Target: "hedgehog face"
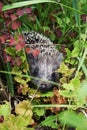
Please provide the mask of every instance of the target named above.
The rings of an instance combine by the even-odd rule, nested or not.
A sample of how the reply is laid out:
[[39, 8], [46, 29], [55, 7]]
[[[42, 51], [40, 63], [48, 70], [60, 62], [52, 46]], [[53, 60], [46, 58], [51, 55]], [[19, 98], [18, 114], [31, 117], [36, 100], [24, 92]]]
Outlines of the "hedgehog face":
[[35, 85], [37, 85], [37, 86], [41, 92], [45, 92], [51, 89], [52, 89], [53, 86], [54, 85], [47, 81], [52, 81], [56, 82], [58, 79], [58, 73], [56, 71], [58, 68], [62, 60], [62, 56], [63, 57], [61, 53], [60, 54], [59, 52], [51, 56], [49, 55], [42, 55], [40, 54], [39, 56], [35, 56], [35, 57], [31, 54], [28, 55], [28, 59], [30, 68], [30, 72], [31, 76], [33, 76], [37, 78], [39, 78], [39, 81], [38, 79], [34, 79], [32, 80]]

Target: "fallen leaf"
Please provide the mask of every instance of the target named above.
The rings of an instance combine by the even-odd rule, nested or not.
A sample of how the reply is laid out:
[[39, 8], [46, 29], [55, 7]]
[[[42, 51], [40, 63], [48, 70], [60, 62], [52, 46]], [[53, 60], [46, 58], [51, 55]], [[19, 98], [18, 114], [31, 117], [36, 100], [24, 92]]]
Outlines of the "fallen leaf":
[[25, 8], [24, 12], [28, 14], [30, 14], [32, 12], [32, 8]]
[[12, 21], [16, 20], [17, 18], [18, 17], [14, 14], [10, 14], [12, 15], [10, 16]]
[[16, 14], [19, 16], [23, 16], [25, 14], [30, 14], [32, 12], [32, 8], [25, 8], [23, 9], [19, 9]]
[[31, 116], [32, 118], [33, 113], [32, 112], [32, 108], [33, 108], [28, 100], [24, 100], [20, 102], [18, 102], [20, 103], [16, 105], [15, 112], [17, 114], [28, 116]]
[[10, 41], [9, 45], [11, 46], [15, 45], [15, 40], [12, 36], [10, 39]]
[[20, 43], [18, 42], [15, 47], [17, 51], [19, 51], [25, 47], [25, 43], [24, 42]]
[[17, 30], [21, 25], [21, 22], [19, 21], [16, 21], [12, 22], [12, 28], [13, 30]]
[[[53, 92], [54, 94], [54, 95], [51, 99], [52, 104], [57, 104], [55, 105], [59, 104], [63, 104], [67, 102], [66, 101], [64, 97], [59, 94], [58, 89], [54, 88]], [[51, 108], [52, 112], [57, 113], [60, 111], [60, 108], [56, 107], [52, 107], [54, 108]]]
[[3, 45], [6, 41], [7, 37], [7, 36], [5, 33], [4, 35], [0, 36], [0, 40]]

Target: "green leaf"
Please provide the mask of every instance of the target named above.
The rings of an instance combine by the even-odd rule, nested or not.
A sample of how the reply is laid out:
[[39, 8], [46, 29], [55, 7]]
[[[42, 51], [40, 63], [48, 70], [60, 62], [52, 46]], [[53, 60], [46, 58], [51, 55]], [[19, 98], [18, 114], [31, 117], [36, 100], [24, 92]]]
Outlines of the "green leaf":
[[60, 120], [62, 124], [72, 126], [80, 130], [87, 130], [87, 119], [84, 115], [80, 113], [81, 114], [77, 114], [73, 111], [68, 110], [70, 111], [65, 111], [61, 113], [58, 115], [59, 119]]
[[63, 84], [63, 88], [65, 88], [65, 89], [74, 91], [79, 88], [80, 88], [80, 80], [78, 78], [74, 78], [69, 82], [71, 83], [66, 84], [68, 83]]
[[66, 84], [68, 83], [63, 84], [63, 88], [66, 90], [61, 90], [59, 91], [62, 96], [70, 98], [74, 97], [75, 99], [79, 99], [76, 97], [78, 92], [80, 88], [80, 80], [78, 78], [74, 78], [69, 82], [71, 83]]
[[11, 112], [11, 108], [9, 103], [7, 102], [4, 103], [6, 104], [0, 105], [0, 115], [1, 115], [5, 116], [3, 117], [7, 119], [9, 116]]
[[16, 125], [20, 127], [24, 127], [28, 126], [30, 121], [31, 121], [31, 119], [28, 115], [27, 118], [25, 118], [21, 115], [20, 115], [16, 117], [15, 120]]
[[73, 85], [74, 89], [75, 90], [79, 88], [80, 88], [80, 80], [78, 78], [74, 78], [69, 82]]
[[12, 73], [17, 73], [21, 75], [22, 78], [22, 72], [23, 71], [19, 70], [19, 67], [15, 65], [12, 69]]
[[23, 78], [19, 76], [15, 76], [14, 78], [16, 82], [23, 84], [25, 84], [30, 80], [28, 79], [29, 80], [24, 80]]
[[14, 47], [8, 47], [5, 49], [7, 53], [8, 54], [12, 56], [15, 56], [16, 55], [16, 51]]
[[83, 104], [86, 102], [87, 94], [87, 80], [84, 80], [81, 84], [81, 86], [77, 92], [76, 96], [78, 101]]
[[64, 96], [62, 97], [71, 98], [75, 96], [75, 95], [73, 91], [63, 90], [61, 90], [59, 91], [60, 95]]
[[75, 68], [69, 69], [67, 65], [63, 62], [60, 64], [60, 69], [59, 67], [58, 72], [62, 73], [63, 74], [65, 75], [63, 76], [71, 76], [71, 75], [75, 70]]
[[51, 91], [44, 93], [41, 94], [41, 97], [52, 97], [53, 96], [53, 92], [49, 92]]
[[49, 126], [50, 127], [58, 129], [56, 128], [58, 128], [58, 124], [56, 122], [57, 116], [51, 115], [49, 116], [43, 121], [41, 123], [42, 126]]
[[20, 56], [23, 63], [24, 62], [26, 61], [26, 58], [23, 54], [23, 56]]
[[66, 18], [63, 18], [63, 22], [67, 24], [71, 23], [70, 22], [70, 19], [68, 17], [64, 17]]
[[58, 17], [57, 17], [57, 22], [60, 26], [60, 28], [62, 24], [63, 26], [62, 19]]
[[69, 59], [72, 55], [71, 52], [68, 48], [64, 49], [66, 50], [67, 56]]
[[0, 130], [8, 130], [10, 129], [6, 127], [8, 126], [4, 123], [2, 124], [0, 124]]
[[74, 42], [74, 50], [73, 48], [71, 55], [72, 53], [72, 57], [76, 57], [76, 59], [79, 55], [81, 50], [82, 45], [84, 44], [82, 43], [81, 47], [79, 46], [80, 42], [81, 41], [77, 40]]
[[72, 57], [78, 57], [80, 52], [80, 49], [78, 48], [74, 48], [72, 52]]
[[27, 128], [27, 126], [32, 124], [33, 123], [34, 123], [30, 116], [24, 116], [20, 115], [16, 116], [11, 114], [8, 119], [9, 120], [5, 120], [1, 125], [0, 123], [0, 130], [31, 130]]
[[42, 116], [46, 113], [45, 112], [44, 108], [41, 108], [37, 109], [39, 108], [34, 108], [34, 110], [35, 114], [39, 116]]
[[67, 89], [68, 90], [74, 90], [73, 84], [71, 83], [67, 84], [63, 84], [63, 88]]
[[85, 42], [87, 37], [87, 35], [85, 34], [80, 34], [81, 39]]
[[86, 4], [87, 0], [81, 0], [79, 1], [83, 4]]

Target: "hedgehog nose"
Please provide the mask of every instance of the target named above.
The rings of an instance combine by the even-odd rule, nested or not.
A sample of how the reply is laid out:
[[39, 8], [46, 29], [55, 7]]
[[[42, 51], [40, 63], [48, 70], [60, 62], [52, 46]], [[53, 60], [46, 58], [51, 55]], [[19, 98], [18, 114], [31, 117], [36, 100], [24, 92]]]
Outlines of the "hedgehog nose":
[[47, 85], [45, 84], [41, 84], [40, 89], [41, 92], [46, 92], [47, 90]]

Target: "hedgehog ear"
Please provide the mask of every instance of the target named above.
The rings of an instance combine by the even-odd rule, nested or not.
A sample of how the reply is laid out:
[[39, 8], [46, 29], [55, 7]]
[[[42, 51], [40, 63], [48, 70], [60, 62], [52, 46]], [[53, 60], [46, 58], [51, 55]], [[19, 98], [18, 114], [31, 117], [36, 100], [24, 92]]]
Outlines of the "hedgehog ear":
[[63, 60], [63, 54], [59, 52], [58, 51], [57, 60], [57, 66], [59, 67], [61, 63]]

